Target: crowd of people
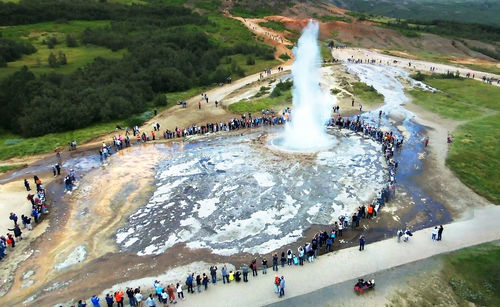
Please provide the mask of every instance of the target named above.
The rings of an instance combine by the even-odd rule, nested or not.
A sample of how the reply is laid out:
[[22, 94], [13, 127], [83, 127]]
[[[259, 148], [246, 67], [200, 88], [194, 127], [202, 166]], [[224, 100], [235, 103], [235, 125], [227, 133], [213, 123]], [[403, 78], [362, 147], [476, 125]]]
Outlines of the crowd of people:
[[16, 242], [23, 239], [23, 230], [31, 231], [33, 228], [33, 222], [36, 224], [40, 223], [43, 215], [48, 213], [46, 198], [46, 190], [40, 179], [37, 175], [34, 175], [33, 182], [36, 187], [36, 194], [31, 193], [32, 189], [28, 180], [24, 178], [24, 187], [28, 193], [27, 198], [31, 205], [31, 215], [29, 216], [22, 214], [20, 220], [17, 214], [13, 212], [9, 213], [9, 218], [13, 223], [13, 228], [8, 228], [8, 232], [12, 230], [13, 234], [9, 232], [4, 235], [0, 236], [0, 260], [2, 260], [6, 255], [8, 251], [15, 250]]

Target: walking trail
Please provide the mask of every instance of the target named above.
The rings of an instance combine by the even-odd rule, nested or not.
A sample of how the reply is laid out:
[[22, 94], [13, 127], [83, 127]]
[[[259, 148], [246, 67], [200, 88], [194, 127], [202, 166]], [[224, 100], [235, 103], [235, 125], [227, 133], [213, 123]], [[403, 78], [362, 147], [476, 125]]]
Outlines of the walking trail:
[[[376, 60], [377, 65], [381, 60], [384, 65], [389, 61], [389, 65], [410, 69], [414, 71], [429, 72], [431, 67], [435, 68], [434, 72], [439, 73], [444, 73], [449, 72], [454, 73], [458, 71], [463, 78], [468, 73], [474, 74], [474, 79], [480, 81], [483, 76], [487, 78], [495, 78], [495, 81], [491, 84], [499, 86], [500, 85], [496, 82], [500, 77], [500, 75], [475, 70], [467, 68], [463, 68], [456, 66], [413, 59], [409, 59], [395, 56], [382, 54], [374, 50], [355, 48], [341, 48], [339, 49], [332, 49], [332, 53], [333, 57], [345, 61], [351, 58], [355, 60], [359, 59], [366, 60]], [[407, 64], [411, 62], [411, 67]]]
[[[305, 294], [329, 286], [356, 278], [370, 278], [370, 274], [413, 262], [444, 253], [475, 245], [500, 239], [500, 225], [495, 217], [500, 216], [500, 206], [488, 206], [474, 209], [471, 219], [455, 222], [444, 226], [443, 240], [439, 242], [432, 242], [431, 237], [432, 228], [416, 231], [408, 243], [399, 243], [393, 238], [373, 243], [367, 242], [364, 251], [360, 252], [357, 247], [340, 250], [320, 257], [311, 264], [307, 263], [302, 267], [295, 266], [291, 267], [279, 268], [279, 277], [284, 276], [286, 281], [285, 298], [289, 298]], [[225, 285], [220, 282], [200, 294], [187, 294], [185, 300], [178, 305], [193, 306], [207, 305], [212, 306], [232, 306], [236, 303], [242, 306], [260, 306], [270, 304], [281, 300], [275, 292], [273, 284], [275, 273], [270, 268], [265, 276], [260, 271], [257, 277], [249, 276], [249, 283], [239, 283], [233, 282]], [[383, 280], [376, 283], [384, 283]]]

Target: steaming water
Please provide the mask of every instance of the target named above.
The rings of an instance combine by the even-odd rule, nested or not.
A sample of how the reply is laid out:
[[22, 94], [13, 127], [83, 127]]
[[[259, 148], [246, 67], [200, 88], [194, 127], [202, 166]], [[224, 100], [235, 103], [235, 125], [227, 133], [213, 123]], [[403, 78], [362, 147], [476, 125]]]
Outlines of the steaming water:
[[317, 41], [319, 29], [318, 23], [310, 21], [304, 30], [298, 42], [298, 47], [294, 48], [295, 61], [292, 67], [292, 73], [294, 85], [292, 91], [292, 99], [293, 105], [291, 121], [286, 127], [283, 136], [273, 144], [283, 147], [288, 150], [299, 151], [309, 151], [327, 147], [335, 141], [326, 133], [325, 124], [329, 119], [334, 101], [334, 97], [322, 91], [319, 84], [320, 80], [320, 72], [321, 62], [320, 49]]
[[177, 243], [184, 242], [191, 248], [207, 247], [217, 254], [233, 254], [241, 252], [266, 253], [299, 239], [304, 231], [312, 224], [331, 224], [342, 214], [351, 214], [358, 205], [372, 198], [386, 181], [385, 161], [380, 154], [380, 144], [367, 140], [348, 131], [340, 132], [338, 145], [331, 149], [307, 156], [285, 155], [271, 151], [261, 144], [253, 145], [252, 141], [260, 137], [262, 132], [252, 132], [242, 135], [225, 135], [211, 138], [206, 141], [194, 141], [173, 152], [173, 158], [158, 164], [157, 189], [147, 204], [129, 217], [128, 225], [118, 232], [116, 239], [122, 249], [142, 255], [161, 253]]

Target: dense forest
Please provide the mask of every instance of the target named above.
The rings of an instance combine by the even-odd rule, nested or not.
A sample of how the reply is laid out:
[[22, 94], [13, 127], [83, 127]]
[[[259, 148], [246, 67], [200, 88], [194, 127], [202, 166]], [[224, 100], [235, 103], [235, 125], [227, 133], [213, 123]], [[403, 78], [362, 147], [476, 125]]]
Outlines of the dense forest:
[[221, 67], [220, 59], [228, 55], [242, 54], [257, 58], [274, 59], [272, 47], [252, 42], [229, 45], [218, 43], [202, 30], [202, 26], [210, 22], [207, 18], [182, 7], [159, 4], [125, 6], [116, 4], [71, 0], [37, 1], [22, 1], [18, 4], [0, 2], [0, 24], [10, 25], [65, 19], [93, 20], [102, 19], [112, 20], [110, 26], [94, 29], [86, 29], [81, 36], [82, 43], [104, 46], [114, 50], [125, 48], [129, 51], [122, 59], [107, 59], [99, 58], [68, 75], [53, 73], [37, 76], [26, 67], [4, 79], [0, 85], [0, 126], [24, 136], [35, 136], [84, 127], [93, 123], [126, 118], [143, 111], [154, 104], [161, 105], [166, 103], [164, 93], [185, 90], [195, 86], [202, 86], [225, 81], [231, 73]]

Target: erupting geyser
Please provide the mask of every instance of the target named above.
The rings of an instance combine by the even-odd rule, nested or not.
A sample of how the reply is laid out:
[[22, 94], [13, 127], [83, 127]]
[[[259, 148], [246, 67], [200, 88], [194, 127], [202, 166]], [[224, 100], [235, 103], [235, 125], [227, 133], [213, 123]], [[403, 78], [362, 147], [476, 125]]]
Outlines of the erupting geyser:
[[294, 84], [292, 91], [292, 100], [293, 106], [291, 120], [286, 126], [284, 134], [277, 139], [273, 144], [280, 147], [294, 151], [309, 151], [324, 148], [332, 144], [334, 140], [331, 136], [327, 134], [325, 125], [330, 117], [334, 98], [321, 90], [320, 83], [320, 73], [321, 61], [320, 50], [317, 39], [318, 38], [319, 26], [317, 22], [310, 21], [303, 31], [298, 43], [298, 47], [294, 47], [295, 61], [292, 66], [292, 75]]

